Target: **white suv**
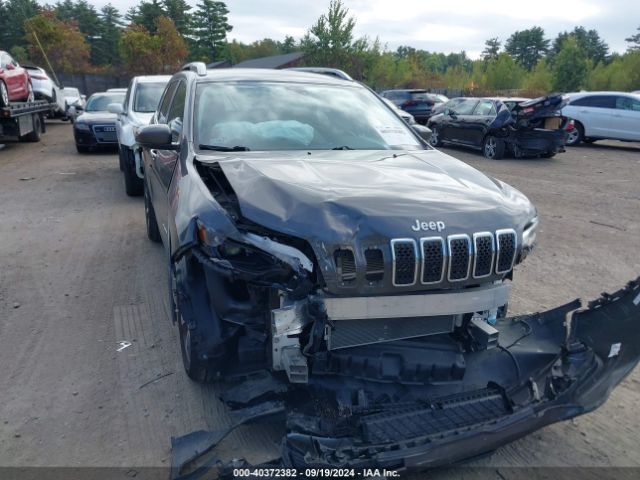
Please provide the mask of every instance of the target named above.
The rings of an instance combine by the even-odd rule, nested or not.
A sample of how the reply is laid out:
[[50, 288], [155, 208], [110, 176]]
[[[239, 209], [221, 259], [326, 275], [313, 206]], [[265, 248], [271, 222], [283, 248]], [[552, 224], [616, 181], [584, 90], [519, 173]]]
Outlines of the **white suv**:
[[142, 172], [140, 165], [140, 158], [135, 145], [134, 130], [149, 123], [157, 107], [163, 92], [171, 76], [139, 76], [132, 79], [126, 93], [123, 105], [117, 104], [109, 105], [109, 111], [118, 115], [116, 125], [116, 130], [119, 146], [120, 168], [124, 174], [126, 194], [130, 196], [138, 196], [143, 194]]
[[601, 139], [612, 139], [626, 141], [640, 141], [640, 95], [623, 92], [584, 92], [569, 94], [569, 103], [561, 110], [564, 116], [574, 119], [575, 127], [568, 135], [566, 145], [576, 145], [582, 141], [589, 143]]

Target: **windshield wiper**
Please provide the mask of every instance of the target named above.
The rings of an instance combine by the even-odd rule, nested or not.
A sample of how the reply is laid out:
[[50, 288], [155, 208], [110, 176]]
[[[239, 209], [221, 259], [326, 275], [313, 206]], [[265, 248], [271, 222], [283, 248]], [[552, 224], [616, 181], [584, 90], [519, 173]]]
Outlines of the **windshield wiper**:
[[199, 147], [202, 150], [208, 150], [226, 152], [249, 151], [251, 150], [245, 146], [235, 146], [231, 147], [227, 146], [209, 145], [205, 144], [200, 144]]
[[332, 150], [354, 150], [353, 148], [345, 145], [346, 146], [340, 146], [332, 148]]

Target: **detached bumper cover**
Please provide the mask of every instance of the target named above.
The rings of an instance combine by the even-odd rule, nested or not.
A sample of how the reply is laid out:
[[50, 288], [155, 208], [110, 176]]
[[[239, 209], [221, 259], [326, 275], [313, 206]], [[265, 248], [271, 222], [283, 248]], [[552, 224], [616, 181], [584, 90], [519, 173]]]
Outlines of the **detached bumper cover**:
[[[311, 375], [309, 388], [311, 399], [326, 398], [331, 391], [336, 395], [336, 410], [326, 415], [311, 412], [294, 399], [299, 393], [274, 380], [242, 386], [243, 390], [226, 396], [227, 404], [233, 407], [257, 399], [275, 395], [290, 406], [277, 411], [286, 416], [287, 432], [283, 440], [282, 457], [276, 465], [288, 468], [328, 467], [345, 468], [383, 468], [397, 470], [415, 467], [431, 467], [450, 464], [488, 452], [549, 424], [590, 412], [605, 402], [613, 388], [631, 372], [640, 359], [640, 277], [615, 294], [606, 294], [583, 309], [578, 301], [541, 313], [504, 319], [498, 323], [500, 347], [487, 351], [465, 354], [467, 369], [463, 380], [446, 385], [376, 386], [354, 379]], [[198, 474], [215, 467], [222, 477], [231, 465], [209, 460], [203, 466], [197, 467], [199, 456], [210, 452], [223, 436], [202, 432], [171, 440], [175, 448], [172, 465], [173, 478], [199, 478]], [[255, 406], [244, 410], [245, 415], [239, 424], [264, 416], [265, 407]], [[404, 397], [399, 396], [400, 391], [411, 393]], [[323, 412], [329, 403], [323, 403]]]

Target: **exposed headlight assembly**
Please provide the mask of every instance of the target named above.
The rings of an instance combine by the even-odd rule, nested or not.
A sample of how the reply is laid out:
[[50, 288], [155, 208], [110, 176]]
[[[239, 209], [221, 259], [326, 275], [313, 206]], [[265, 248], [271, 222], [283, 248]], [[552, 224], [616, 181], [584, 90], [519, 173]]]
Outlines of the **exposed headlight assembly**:
[[533, 250], [536, 244], [537, 238], [537, 229], [539, 224], [539, 220], [536, 215], [527, 225], [523, 232], [521, 260], [524, 260], [529, 253]]
[[77, 130], [84, 131], [90, 131], [90, 128], [88, 124], [82, 123], [77, 123], [76, 121], [75, 126], [75, 127]]

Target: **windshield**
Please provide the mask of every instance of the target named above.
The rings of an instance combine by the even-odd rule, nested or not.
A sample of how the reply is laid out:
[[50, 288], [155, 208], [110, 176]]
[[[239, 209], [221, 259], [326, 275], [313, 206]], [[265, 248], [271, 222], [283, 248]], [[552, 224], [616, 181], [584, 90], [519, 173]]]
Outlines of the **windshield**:
[[234, 149], [267, 151], [274, 150], [320, 150], [343, 149], [365, 150], [420, 149], [424, 148], [404, 122], [385, 107], [374, 94], [360, 87], [256, 82], [237, 83], [202, 83], [197, 86], [194, 120], [195, 142], [202, 149], [216, 147]]
[[65, 87], [63, 91], [63, 95], [68, 98], [80, 97], [79, 90], [77, 89], [73, 88]]
[[85, 110], [89, 112], [104, 111], [108, 111], [108, 105], [113, 103], [117, 103], [122, 104], [124, 100], [124, 93], [122, 94], [95, 94], [90, 97], [87, 103]]
[[166, 82], [164, 83], [139, 83], [135, 92], [133, 110], [140, 113], [150, 113], [155, 112], [162, 94], [166, 86]]

